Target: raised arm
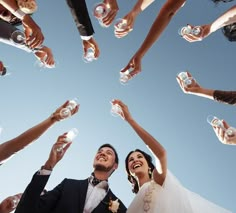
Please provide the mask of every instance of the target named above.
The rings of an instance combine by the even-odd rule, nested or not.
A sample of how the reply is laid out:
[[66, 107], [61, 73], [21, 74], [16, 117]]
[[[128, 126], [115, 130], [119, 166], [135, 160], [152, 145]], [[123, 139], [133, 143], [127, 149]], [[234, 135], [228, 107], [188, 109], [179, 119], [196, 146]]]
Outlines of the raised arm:
[[[216, 90], [205, 88], [204, 88], [201, 86], [199, 84], [195, 79], [193, 79], [191, 84], [187, 86], [186, 87], [184, 83], [177, 75], [177, 81], [179, 85], [184, 93], [189, 94], [195, 95], [213, 100], [220, 102], [225, 104], [236, 105], [236, 91], [228, 91]], [[188, 77], [192, 78], [192, 76], [188, 71], [187, 73]]]
[[40, 28], [31, 17], [30, 15], [26, 14], [20, 10], [15, 0], [1, 0], [0, 3], [2, 5], [13, 14], [22, 21], [23, 26], [25, 31], [26, 39], [27, 44], [32, 48], [38, 47], [43, 43], [44, 39], [44, 37], [42, 33]]
[[146, 53], [160, 36], [170, 22], [172, 18], [177, 12], [185, 2], [185, 0], [167, 0], [166, 2], [161, 9], [156, 19], [152, 25], [148, 34], [144, 41], [139, 49], [136, 54], [138, 54], [142, 56], [143, 57]]
[[[214, 90], [210, 89], [207, 89], [200, 86], [198, 82], [194, 79], [192, 79], [192, 83], [191, 84], [186, 86], [183, 81], [183, 80], [179, 79], [181, 78], [177, 76], [176, 79], [180, 87], [184, 93], [189, 94], [200, 96], [206, 98], [213, 99]], [[188, 77], [190, 78], [194, 78], [193, 77], [190, 72], [186, 72]]]
[[[62, 183], [52, 190], [48, 192], [44, 195], [40, 196], [44, 189], [51, 174], [53, 168], [63, 157], [65, 153], [70, 146], [72, 142], [66, 143], [65, 138], [66, 140], [66, 134], [62, 134], [64, 135], [59, 136], [56, 142], [52, 147], [49, 157], [45, 164], [39, 171], [35, 173], [31, 181], [25, 190], [15, 212], [18, 213], [32, 212], [43, 213], [48, 213], [53, 212], [61, 194], [61, 189], [63, 188]], [[65, 145], [63, 149], [59, 152], [57, 151], [59, 147], [63, 146]]]
[[[48, 118], [37, 125], [31, 128], [15, 138], [1, 144], [0, 145], [0, 164], [2, 164], [10, 157], [17, 152], [33, 142], [37, 139], [50, 127], [56, 122], [61, 120], [60, 112], [62, 108], [63, 108], [68, 105], [68, 101], [67, 101], [60, 107]], [[78, 105], [72, 112], [72, 114], [75, 114], [78, 110]]]
[[103, 3], [107, 5], [109, 5], [110, 9], [109, 14], [108, 12], [107, 16], [102, 19], [103, 24], [107, 26], [111, 25], [111, 24], [114, 20], [119, 10], [119, 8], [118, 4], [116, 0], [103, 0]]
[[66, 0], [67, 4], [70, 9], [72, 16], [75, 22], [81, 37], [82, 41], [83, 48], [84, 52], [84, 55], [86, 55], [89, 48], [95, 49], [94, 50], [94, 54], [95, 58], [98, 58], [100, 53], [99, 47], [97, 43], [93, 37], [94, 31], [93, 27], [89, 14], [85, 0]]
[[229, 145], [236, 145], [236, 130], [235, 128], [230, 126], [226, 121], [222, 120], [222, 121], [224, 128], [215, 126], [212, 126], [213, 129], [218, 139], [222, 144]]
[[126, 22], [126, 26], [124, 30], [119, 30], [115, 29], [114, 33], [117, 38], [121, 38], [125, 36], [130, 32], [133, 30], [134, 23], [138, 15], [151, 4], [154, 0], [137, 0], [136, 4], [134, 6], [130, 12], [123, 17], [123, 18]]
[[200, 41], [207, 37], [212, 33], [225, 26], [228, 25], [232, 24], [236, 22], [236, 6], [234, 6], [232, 7], [220, 16], [214, 21], [212, 23], [200, 26], [202, 29], [202, 33], [198, 33], [200, 34], [198, 35], [187, 34], [183, 36], [184, 39], [190, 42]]
[[118, 104], [122, 110], [121, 116], [122, 116], [124, 120], [126, 120], [138, 135], [148, 147], [156, 158], [156, 170], [154, 173], [154, 177], [155, 181], [161, 185], [162, 185], [163, 182], [166, 176], [167, 168], [167, 158], [166, 151], [162, 145], [152, 136], [135, 121], [132, 117], [128, 109], [128, 108], [122, 101], [118, 100], [114, 100], [113, 99], [112, 104]]
[[161, 9], [150, 29], [147, 36], [146, 37], [140, 48], [139, 48], [135, 54], [131, 59], [126, 67], [122, 70], [120, 71], [123, 72], [131, 68], [133, 69], [132, 73], [130, 74], [131, 76], [132, 77], [141, 72], [141, 60], [144, 56], [146, 53], [151, 47], [158, 39], [170, 22], [172, 18], [185, 2], [185, 0], [167, 0], [166, 2]]

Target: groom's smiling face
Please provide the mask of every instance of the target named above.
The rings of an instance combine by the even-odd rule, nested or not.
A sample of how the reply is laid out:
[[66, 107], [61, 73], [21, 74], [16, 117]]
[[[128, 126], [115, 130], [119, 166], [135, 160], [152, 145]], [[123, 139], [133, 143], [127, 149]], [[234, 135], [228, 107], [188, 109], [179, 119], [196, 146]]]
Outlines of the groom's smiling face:
[[94, 163], [93, 164], [94, 169], [100, 171], [105, 171], [109, 172], [111, 170], [115, 170], [117, 167], [117, 163], [115, 161], [115, 154], [113, 150], [111, 148], [107, 147], [102, 147], [104, 148], [99, 149], [94, 159]]

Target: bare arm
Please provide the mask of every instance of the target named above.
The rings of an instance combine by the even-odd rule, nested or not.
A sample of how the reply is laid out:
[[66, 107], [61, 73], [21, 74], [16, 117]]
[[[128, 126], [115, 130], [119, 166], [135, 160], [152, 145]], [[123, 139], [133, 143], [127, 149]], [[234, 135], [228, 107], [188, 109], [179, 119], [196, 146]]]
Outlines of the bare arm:
[[[236, 22], [236, 6], [233, 6], [214, 21], [212, 23], [199, 26], [200, 28], [201, 26], [201, 33], [197, 34], [199, 35], [187, 34], [183, 35], [183, 38], [188, 41], [191, 42], [201, 41], [207, 37], [212, 33], [225, 26], [232, 24]], [[193, 25], [192, 27], [194, 27]]]
[[177, 76], [177, 81], [179, 85], [184, 93], [189, 94], [195, 95], [213, 100], [220, 102], [225, 104], [236, 105], [236, 91], [230, 91], [216, 90], [204, 88], [199, 85], [199, 84], [192, 76], [188, 71], [187, 73], [188, 77], [193, 79], [191, 84], [186, 86], [179, 76]]
[[0, 144], [0, 164], [2, 164], [4, 160], [8, 159], [10, 157], [17, 152], [25, 147], [29, 144], [34, 142], [37, 139], [50, 127], [56, 122], [55, 120], [51, 118], [47, 118], [47, 119], [35, 126], [31, 128], [15, 138], [6, 142], [2, 144]]
[[[187, 94], [190, 94], [199, 96], [213, 100], [214, 99], [213, 95], [215, 90], [209, 89], [204, 88], [200, 86], [198, 82], [194, 79], [193, 79], [191, 84], [187, 86], [185, 86], [183, 81], [177, 76], [176, 78], [179, 85], [183, 92]], [[192, 76], [188, 71], [187, 73], [188, 77], [192, 78]]]
[[126, 23], [125, 28], [121, 30], [121, 29], [115, 27], [115, 32], [114, 30], [115, 35], [117, 38], [121, 38], [125, 36], [130, 32], [133, 30], [134, 23], [138, 15], [151, 4], [154, 0], [138, 0], [130, 12], [123, 17], [123, 21], [124, 19]]
[[[120, 71], [121, 73], [131, 69], [130, 75], [130, 79], [137, 75], [137, 74], [141, 72], [141, 61], [143, 57], [146, 53], [156, 41], [168, 25], [172, 18], [185, 2], [185, 0], [167, 0], [167, 1], [163, 6], [160, 11], [156, 19], [152, 25], [149, 31], [149, 32], [141, 46], [130, 60], [126, 66]], [[119, 34], [117, 37], [121, 37]]]
[[[37, 125], [31, 128], [15, 138], [4, 143], [0, 144], [0, 165], [4, 163], [5, 159], [6, 160], [14, 154], [28, 145], [32, 143], [37, 139], [50, 127], [56, 122], [61, 120], [60, 113], [61, 109], [65, 107], [68, 103], [68, 101], [67, 101], [60, 107], [48, 118]], [[72, 115], [76, 113], [78, 110], [78, 106], [72, 111]]]
[[148, 7], [154, 0], [138, 0], [137, 2], [131, 11], [135, 14], [136, 17], [141, 11], [142, 11]]
[[211, 28], [210, 29], [211, 33], [214, 32], [219, 29], [225, 26], [236, 22], [236, 5], [232, 7], [224, 13], [219, 17], [211, 24]]
[[13, 14], [18, 18], [22, 20], [22, 22], [24, 29], [26, 37], [26, 43], [32, 48], [38, 47], [43, 43], [44, 39], [44, 37], [39, 26], [36, 23], [28, 14], [24, 14], [19, 8], [15, 0], [1, 0], [0, 3], [2, 5]]
[[152, 25], [148, 34], [143, 43], [139, 49], [136, 54], [139, 54], [142, 58], [145, 54], [151, 47], [160, 36], [167, 26], [171, 20], [172, 18], [181, 7], [184, 4], [185, 0], [167, 0], [167, 1], [163, 6], [160, 11], [156, 19]]
[[138, 135], [143, 141], [150, 149], [159, 161], [160, 165], [160, 168], [157, 167], [156, 170], [158, 170], [154, 172], [154, 178], [157, 183], [161, 185], [164, 181], [166, 176], [167, 168], [167, 157], [166, 152], [163, 146], [152, 136], [135, 121], [132, 117], [129, 111], [127, 106], [122, 102], [119, 100], [115, 100], [111, 103], [116, 104], [118, 104], [121, 108], [123, 112], [122, 116], [130, 125]]
[[135, 17], [141, 12], [147, 8], [154, 0], [138, 0], [137, 3], [136, 3], [131, 11], [132, 12], [135, 14]]

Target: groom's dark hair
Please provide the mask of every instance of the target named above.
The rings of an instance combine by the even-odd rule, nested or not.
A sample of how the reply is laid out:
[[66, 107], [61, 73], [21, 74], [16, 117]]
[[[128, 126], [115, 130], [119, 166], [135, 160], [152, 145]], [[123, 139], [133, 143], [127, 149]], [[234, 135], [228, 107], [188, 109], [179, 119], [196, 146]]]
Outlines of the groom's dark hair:
[[114, 151], [115, 155], [115, 161], [118, 165], [119, 161], [119, 160], [117, 152], [113, 146], [107, 143], [108, 144], [104, 144], [102, 145], [97, 149], [99, 150], [105, 147], [109, 147], [110, 148]]

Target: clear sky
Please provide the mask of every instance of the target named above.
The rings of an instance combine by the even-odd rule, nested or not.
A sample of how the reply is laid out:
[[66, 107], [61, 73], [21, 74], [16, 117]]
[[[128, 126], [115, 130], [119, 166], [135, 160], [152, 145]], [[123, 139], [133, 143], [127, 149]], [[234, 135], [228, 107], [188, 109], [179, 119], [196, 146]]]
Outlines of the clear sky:
[[[236, 77], [235, 66], [235, 44], [226, 40], [220, 30], [203, 41], [191, 44], [182, 39], [177, 33], [179, 28], [187, 24], [202, 24], [209, 23], [235, 3], [214, 5], [210, 0], [187, 1], [185, 5], [177, 14], [159, 40], [150, 50], [142, 60], [142, 72], [127, 85], [120, 85], [119, 80], [119, 72], [128, 62], [146, 36], [147, 32], [164, 2], [157, 0], [138, 16], [133, 30], [126, 38], [118, 39], [113, 34], [114, 27], [106, 28], [101, 28], [96, 19], [92, 15], [92, 10], [95, 0], [86, 1], [95, 31], [94, 37], [100, 46], [101, 56], [97, 61], [87, 64], [82, 61], [82, 47], [80, 37], [65, 1], [38, 1], [38, 10], [33, 17], [41, 27], [45, 37], [45, 45], [49, 46], [53, 51], [57, 64], [55, 69], [40, 69], [33, 65], [36, 59], [33, 55], [4, 44], [0, 44], [0, 58], [7, 66], [11, 75], [0, 78], [1, 103], [0, 122], [3, 130], [0, 136], [0, 142], [4, 142], [13, 138], [46, 118], [58, 107], [67, 100], [76, 97], [80, 100], [80, 109], [77, 115], [55, 125], [51, 128], [33, 144], [17, 154], [1, 167], [0, 200], [8, 196], [24, 191], [32, 176], [46, 161], [51, 148], [58, 136], [74, 127], [78, 128], [79, 134], [61, 162], [55, 168], [46, 187], [48, 190], [52, 189], [66, 177], [70, 178], [81, 179], [88, 177], [92, 171], [92, 162], [97, 149], [102, 143], [111, 143], [116, 147], [120, 158], [120, 164], [118, 169], [112, 176], [110, 182], [112, 190], [128, 206], [134, 196], [131, 191], [131, 187], [127, 180], [124, 165], [124, 160], [128, 152], [136, 148], [147, 150], [141, 140], [126, 122], [110, 115], [110, 101], [114, 98], [119, 98], [127, 104], [134, 118], [166, 148], [168, 156], [168, 167], [182, 183], [186, 187], [215, 203], [236, 213], [236, 206], [235, 199], [236, 195], [235, 146], [227, 146], [220, 143], [206, 120], [208, 115], [212, 114], [227, 121], [231, 126], [236, 126], [235, 115], [235, 106], [224, 105], [207, 99], [184, 94], [177, 83], [175, 77], [181, 71], [189, 70], [201, 85], [212, 89], [235, 90], [235, 81]], [[132, 8], [136, 1], [132, 0], [126, 1], [117, 0], [120, 8], [117, 18], [122, 17]]]

